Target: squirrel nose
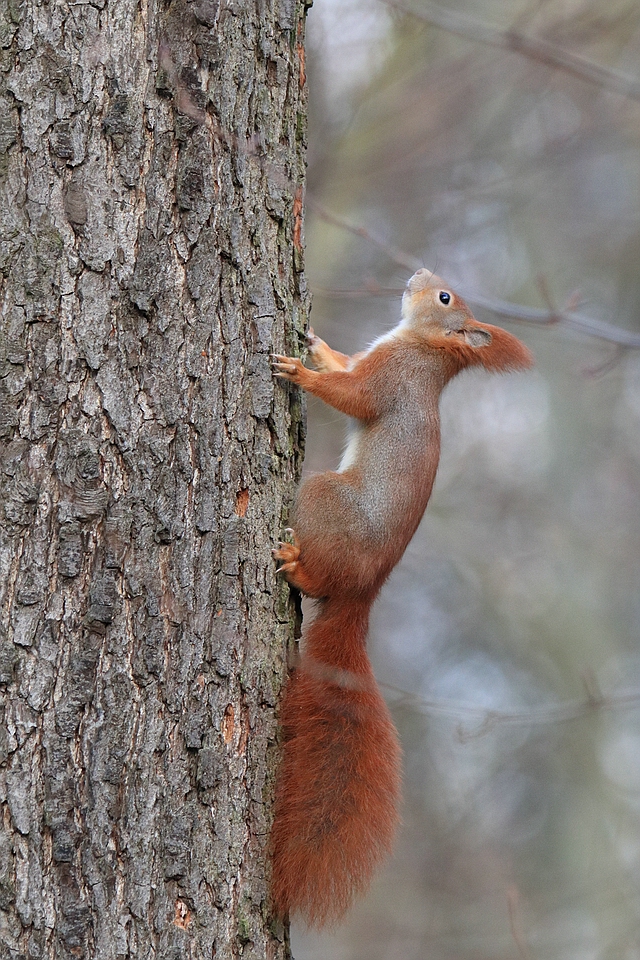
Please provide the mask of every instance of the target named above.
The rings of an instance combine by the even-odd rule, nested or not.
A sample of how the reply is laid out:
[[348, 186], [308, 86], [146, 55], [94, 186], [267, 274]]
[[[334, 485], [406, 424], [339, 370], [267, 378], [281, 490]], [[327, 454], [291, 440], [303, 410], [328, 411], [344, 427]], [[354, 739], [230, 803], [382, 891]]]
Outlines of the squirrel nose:
[[428, 281], [431, 275], [431, 271], [426, 268], [420, 268], [411, 276], [407, 283], [406, 288], [408, 292], [413, 292], [422, 288], [426, 285], [424, 281]]

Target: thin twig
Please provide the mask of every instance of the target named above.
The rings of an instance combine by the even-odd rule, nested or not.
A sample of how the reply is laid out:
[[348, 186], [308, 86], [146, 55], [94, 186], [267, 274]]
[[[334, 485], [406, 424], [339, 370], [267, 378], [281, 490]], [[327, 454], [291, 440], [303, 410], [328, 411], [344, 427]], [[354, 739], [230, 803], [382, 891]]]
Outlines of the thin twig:
[[599, 364], [584, 366], [581, 371], [582, 375], [591, 379], [597, 379], [605, 375], [615, 368], [620, 361], [624, 351], [623, 347], [614, 344], [609, 356]]
[[451, 33], [471, 40], [519, 54], [550, 67], [563, 71], [604, 89], [610, 90], [634, 100], [640, 100], [640, 80], [613, 69], [595, 63], [579, 55], [563, 49], [543, 39], [526, 35], [516, 30], [501, 30], [482, 21], [422, 0], [420, 9], [411, 8], [396, 0], [380, 0], [386, 5]]
[[519, 907], [519, 891], [515, 885], [507, 889], [507, 900], [511, 933], [518, 950], [520, 957], [524, 960], [530, 960], [530, 956], [522, 929]]

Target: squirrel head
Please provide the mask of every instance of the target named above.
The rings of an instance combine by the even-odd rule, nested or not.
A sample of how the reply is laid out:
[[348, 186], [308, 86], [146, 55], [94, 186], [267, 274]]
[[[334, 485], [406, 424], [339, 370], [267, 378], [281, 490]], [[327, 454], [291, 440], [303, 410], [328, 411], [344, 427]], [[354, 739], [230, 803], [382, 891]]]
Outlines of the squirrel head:
[[447, 283], [426, 268], [421, 268], [408, 281], [402, 300], [403, 327], [425, 340], [430, 348], [443, 351], [456, 362], [458, 369], [474, 365], [480, 365], [494, 371], [521, 370], [532, 366], [533, 358], [528, 349], [515, 337], [500, 327], [477, 321], [465, 301], [453, 291]]

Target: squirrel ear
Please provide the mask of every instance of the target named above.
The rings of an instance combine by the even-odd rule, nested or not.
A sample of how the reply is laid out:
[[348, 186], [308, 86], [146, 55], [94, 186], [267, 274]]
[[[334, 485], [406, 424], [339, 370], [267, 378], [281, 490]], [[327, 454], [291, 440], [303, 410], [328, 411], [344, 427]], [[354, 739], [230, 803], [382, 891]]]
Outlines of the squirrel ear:
[[492, 342], [492, 335], [488, 330], [477, 327], [462, 328], [462, 333], [467, 344], [475, 348], [487, 346]]

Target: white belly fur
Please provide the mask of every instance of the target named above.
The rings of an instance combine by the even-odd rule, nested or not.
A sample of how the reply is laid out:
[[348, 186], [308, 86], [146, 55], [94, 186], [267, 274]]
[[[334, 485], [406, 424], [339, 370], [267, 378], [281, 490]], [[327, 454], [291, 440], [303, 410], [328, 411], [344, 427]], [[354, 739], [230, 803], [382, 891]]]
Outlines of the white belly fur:
[[340, 462], [337, 472], [341, 473], [350, 468], [355, 462], [357, 458], [359, 446], [362, 434], [362, 426], [356, 422], [350, 428], [347, 443]]

